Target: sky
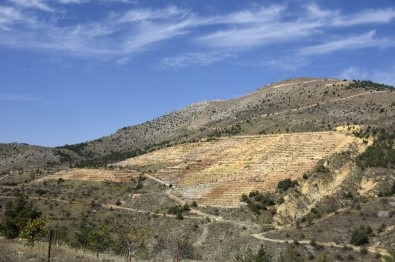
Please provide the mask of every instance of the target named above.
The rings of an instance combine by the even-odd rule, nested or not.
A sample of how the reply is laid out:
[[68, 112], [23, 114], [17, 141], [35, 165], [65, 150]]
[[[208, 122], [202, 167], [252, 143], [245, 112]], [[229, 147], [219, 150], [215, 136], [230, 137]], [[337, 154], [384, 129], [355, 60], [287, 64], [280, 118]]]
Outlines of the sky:
[[367, 79], [382, 83], [395, 85], [395, 0], [291, 0], [285, 1], [211, 0], [0, 0], [0, 143], [19, 142], [47, 146], [57, 146], [82, 142], [108, 135], [123, 127], [138, 124], [184, 107], [192, 103], [207, 100], [229, 99], [244, 95], [270, 83], [296, 77], [334, 77], [342, 79]]

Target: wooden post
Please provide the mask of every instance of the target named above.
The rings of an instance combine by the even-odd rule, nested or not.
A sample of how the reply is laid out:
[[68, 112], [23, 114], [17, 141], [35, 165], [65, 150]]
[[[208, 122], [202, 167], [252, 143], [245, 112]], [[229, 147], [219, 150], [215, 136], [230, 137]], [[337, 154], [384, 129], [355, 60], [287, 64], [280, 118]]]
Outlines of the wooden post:
[[49, 239], [48, 250], [48, 254], [47, 261], [50, 262], [51, 260], [51, 250], [52, 238], [53, 230], [50, 230], [49, 233]]
[[176, 262], [177, 262], [181, 261], [179, 260], [180, 250], [180, 245], [178, 240], [177, 242], [177, 249], [176, 258]]

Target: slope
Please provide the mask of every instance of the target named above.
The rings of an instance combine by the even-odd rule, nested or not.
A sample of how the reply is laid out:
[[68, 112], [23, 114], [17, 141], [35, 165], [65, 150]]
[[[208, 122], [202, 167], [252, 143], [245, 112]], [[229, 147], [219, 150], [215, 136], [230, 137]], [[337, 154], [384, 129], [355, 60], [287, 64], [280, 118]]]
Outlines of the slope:
[[197, 201], [199, 205], [203, 205], [223, 207], [236, 207], [239, 203], [241, 194], [247, 194], [253, 190], [266, 191], [273, 191], [276, 187], [278, 182], [286, 178], [296, 179], [300, 178], [307, 172], [313, 169], [319, 160], [324, 159], [336, 153], [346, 151], [352, 146], [364, 151], [365, 147], [361, 139], [342, 132], [330, 131], [323, 132], [311, 132], [287, 134], [251, 136], [237, 136], [175, 146], [153, 152], [121, 162], [115, 165], [149, 173], [167, 184], [172, 184], [176, 189], [174, 193], [185, 200], [192, 201]]

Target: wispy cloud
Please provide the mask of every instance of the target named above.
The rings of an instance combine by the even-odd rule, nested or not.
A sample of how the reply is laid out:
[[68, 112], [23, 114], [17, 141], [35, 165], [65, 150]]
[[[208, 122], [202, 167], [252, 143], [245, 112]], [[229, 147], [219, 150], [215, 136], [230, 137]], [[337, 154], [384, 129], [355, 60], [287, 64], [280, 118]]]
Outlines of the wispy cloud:
[[[0, 45], [7, 46], [14, 48], [22, 48], [33, 49], [41, 51], [63, 52], [73, 56], [106, 60], [121, 56], [132, 55], [145, 50], [155, 43], [186, 33], [188, 28], [194, 23], [193, 18], [185, 13], [181, 18], [177, 14], [182, 12], [175, 9], [167, 8], [163, 10], [134, 10], [132, 13], [114, 14], [102, 21], [89, 23], [65, 26], [60, 26], [55, 23], [46, 23], [36, 20], [28, 26], [27, 21], [23, 20], [17, 21], [20, 17], [14, 8], [15, 14], [6, 9], [6, 15], [4, 21], [0, 20], [0, 25], [6, 26], [10, 28], [8, 31], [4, 30], [0, 39]], [[27, 32], [25, 28], [19, 29], [23, 25], [31, 29]], [[174, 12], [174, 16], [169, 16], [163, 15]]]
[[30, 8], [39, 9], [43, 11], [52, 12], [55, 10], [45, 3], [45, 1], [39, 0], [7, 0], [9, 1], [20, 7], [25, 8]]
[[59, 0], [59, 3], [64, 4], [80, 4], [88, 2], [90, 0]]
[[373, 30], [358, 36], [352, 36], [347, 38], [331, 41], [326, 43], [308, 47], [300, 49], [298, 52], [298, 55], [306, 56], [319, 55], [331, 53], [336, 51], [345, 50], [352, 50], [364, 48], [375, 47], [382, 47], [386, 45], [393, 44], [393, 42], [387, 39], [383, 38], [379, 39], [380, 38], [373, 38], [376, 32]]
[[[172, 6], [154, 9], [146, 8], [133, 8], [128, 10], [108, 13], [85, 21], [68, 19], [69, 15], [65, 9], [68, 4], [125, 2], [129, 4], [135, 2], [130, 0], [58, 0], [54, 1], [34, 0], [7, 0], [9, 4], [0, 6], [0, 46], [17, 49], [27, 49], [87, 59], [106, 61], [113, 61], [119, 64], [127, 62], [132, 56], [159, 46], [158, 44], [166, 41], [179, 39], [185, 42], [179, 54], [161, 60], [162, 66], [181, 68], [190, 65], [207, 65], [253, 49], [262, 48], [274, 44], [298, 43], [298, 47], [290, 48], [291, 55], [302, 57], [330, 53], [338, 51], [374, 47], [388, 47], [392, 40], [382, 37], [374, 30], [361, 35], [350, 35], [343, 31], [337, 32], [341, 28], [367, 24], [375, 25], [389, 23], [395, 18], [395, 8], [371, 9], [344, 16], [339, 10], [327, 10], [314, 3], [306, 5], [296, 13], [288, 12], [287, 4], [256, 5], [252, 8], [229, 13], [203, 16], [191, 10]], [[46, 12], [59, 13], [48, 21], [48, 16], [39, 15]]]
[[368, 77], [367, 71], [358, 67], [356, 67], [352, 66], [342, 70], [339, 75], [339, 77], [343, 79], [354, 80], [358, 80], [367, 79]]
[[6, 94], [0, 94], [0, 100], [5, 101], [13, 101], [24, 102], [35, 101], [39, 101], [42, 100], [38, 98], [31, 95], [24, 95]]
[[197, 53], [188, 53], [182, 54], [172, 57], [163, 58], [160, 63], [160, 67], [163, 69], [178, 69], [186, 67], [197, 66], [205, 66], [225, 59], [230, 57], [234, 57], [234, 55], [227, 53], [206, 53], [201, 52]]
[[380, 24], [387, 23], [391, 21], [395, 18], [395, 9], [391, 8], [386, 9], [366, 10], [356, 14], [351, 15], [343, 16], [338, 15], [332, 18], [331, 24], [335, 26], [346, 27], [367, 24]]

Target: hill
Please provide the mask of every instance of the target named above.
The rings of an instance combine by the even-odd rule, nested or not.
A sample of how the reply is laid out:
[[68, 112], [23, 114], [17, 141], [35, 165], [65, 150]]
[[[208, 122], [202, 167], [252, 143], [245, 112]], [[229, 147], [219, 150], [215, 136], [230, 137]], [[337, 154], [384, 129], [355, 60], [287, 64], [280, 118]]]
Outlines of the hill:
[[[21, 209], [25, 200], [37, 207], [48, 220], [47, 227], [54, 232], [53, 254], [56, 261], [97, 261], [93, 253], [84, 253], [85, 249], [106, 253], [102, 260], [124, 261], [126, 256], [138, 261], [167, 261], [178, 260], [201, 261], [231, 261], [240, 256], [251, 256], [262, 245], [277, 261], [378, 261], [395, 247], [395, 122], [395, 93], [392, 87], [365, 81], [301, 78], [271, 84], [243, 97], [225, 101], [209, 101], [198, 103], [139, 125], [123, 128], [111, 136], [78, 144], [49, 148], [14, 143], [0, 145], [0, 232], [12, 225], [2, 222], [13, 216], [22, 216], [30, 212], [12, 212], [12, 208]], [[29, 260], [40, 261], [45, 260], [46, 248], [26, 250], [23, 240], [0, 238], [0, 254], [5, 254], [5, 261]], [[45, 237], [39, 245], [47, 245]]]
[[220, 207], [237, 207], [240, 201], [240, 196], [255, 190], [262, 191], [273, 191], [281, 180], [288, 178], [295, 180], [301, 178], [306, 173], [310, 171], [317, 165], [318, 161], [337, 153], [348, 151], [352, 147], [360, 147], [362, 151], [366, 148], [361, 139], [351, 135], [332, 131], [314, 132], [252, 136], [238, 136], [176, 146], [163, 149], [124, 161], [116, 165], [130, 169], [146, 171], [167, 184], [171, 184], [178, 189], [175, 194], [188, 201], [195, 201], [200, 205], [206, 205]]
[[[161, 148], [182, 143], [198, 141], [202, 138], [241, 135], [271, 134], [322, 131], [329, 131], [338, 126], [347, 125], [357, 125], [381, 127], [393, 131], [395, 124], [395, 88], [367, 81], [349, 81], [333, 79], [298, 78], [268, 85], [242, 97], [230, 100], [200, 102], [141, 124], [122, 128], [112, 135], [94, 140], [72, 145], [67, 145], [51, 149], [51, 158], [46, 162], [85, 167], [102, 166]], [[4, 167], [17, 167], [20, 159], [15, 153], [3, 155], [3, 163], [9, 163], [13, 161], [13, 165], [4, 165]], [[0, 144], [0, 148], [9, 146]]]

